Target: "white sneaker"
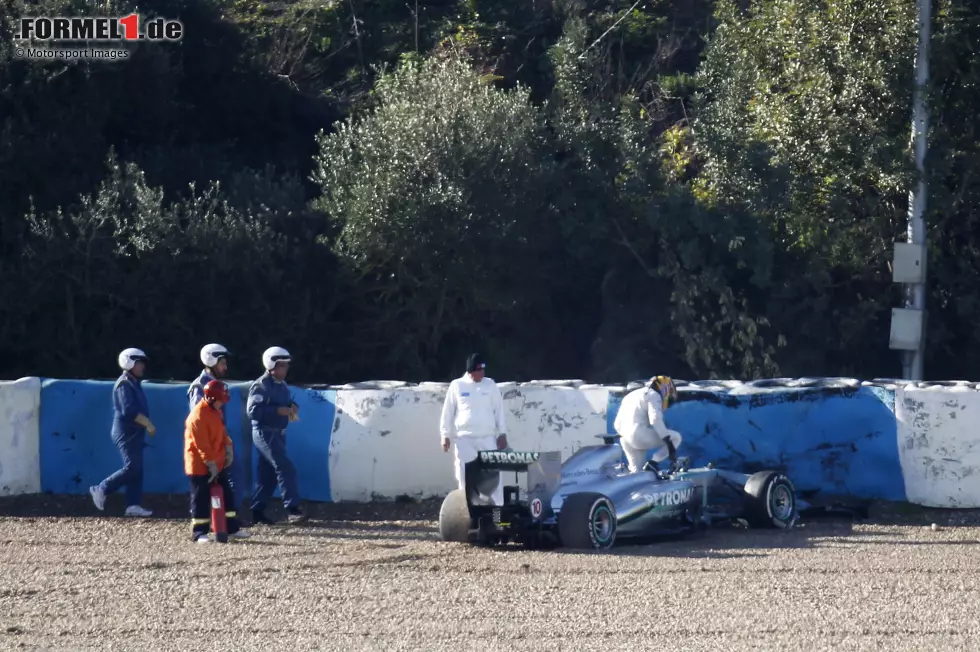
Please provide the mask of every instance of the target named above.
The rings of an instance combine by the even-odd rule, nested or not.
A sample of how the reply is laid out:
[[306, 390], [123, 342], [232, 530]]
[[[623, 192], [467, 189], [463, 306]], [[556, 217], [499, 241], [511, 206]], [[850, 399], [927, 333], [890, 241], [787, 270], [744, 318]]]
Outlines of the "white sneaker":
[[245, 539], [250, 537], [251, 535], [247, 530], [243, 529], [239, 529], [238, 531], [233, 534], [228, 535], [230, 538], [239, 539]]
[[210, 543], [210, 540], [207, 535], [200, 535], [195, 539], [195, 543], [200, 544], [206, 544]]
[[101, 511], [104, 511], [104, 508], [106, 497], [104, 492], [100, 486], [93, 486], [88, 489], [96, 508]]
[[138, 517], [148, 517], [152, 515], [152, 511], [145, 509], [138, 505], [128, 506], [125, 512], [125, 516]]

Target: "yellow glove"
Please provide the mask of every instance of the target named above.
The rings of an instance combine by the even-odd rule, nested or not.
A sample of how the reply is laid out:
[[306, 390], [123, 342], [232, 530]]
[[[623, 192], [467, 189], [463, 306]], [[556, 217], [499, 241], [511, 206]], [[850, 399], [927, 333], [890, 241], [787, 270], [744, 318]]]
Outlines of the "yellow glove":
[[154, 436], [156, 430], [153, 424], [146, 416], [142, 414], [138, 414], [134, 421], [145, 428], [146, 428], [150, 436]]

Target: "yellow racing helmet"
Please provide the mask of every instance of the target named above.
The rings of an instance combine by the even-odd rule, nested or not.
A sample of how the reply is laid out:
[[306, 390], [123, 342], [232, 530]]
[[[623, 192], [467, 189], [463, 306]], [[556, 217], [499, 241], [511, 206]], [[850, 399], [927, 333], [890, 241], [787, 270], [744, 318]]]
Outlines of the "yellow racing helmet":
[[649, 387], [659, 393], [663, 400], [663, 408], [665, 409], [677, 401], [677, 396], [676, 388], [670, 376], [660, 375], [650, 378]]

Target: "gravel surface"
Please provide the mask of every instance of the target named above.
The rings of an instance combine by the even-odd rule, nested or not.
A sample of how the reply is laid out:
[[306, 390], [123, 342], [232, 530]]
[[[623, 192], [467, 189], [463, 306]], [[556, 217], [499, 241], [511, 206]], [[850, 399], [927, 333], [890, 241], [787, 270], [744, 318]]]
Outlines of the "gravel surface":
[[148, 519], [120, 519], [121, 507], [111, 498], [105, 514], [97, 515], [83, 498], [0, 499], [0, 650], [386, 650], [529, 650], [754, 650], [976, 650], [980, 635], [980, 518], [976, 513], [878, 509], [869, 520], [811, 519], [789, 533], [726, 527], [702, 535], [621, 548], [605, 554], [479, 550], [436, 540], [434, 517], [437, 504], [319, 506], [307, 526], [254, 527], [251, 541], [197, 546], [189, 541], [189, 524], [182, 501], [150, 502], [162, 516]]

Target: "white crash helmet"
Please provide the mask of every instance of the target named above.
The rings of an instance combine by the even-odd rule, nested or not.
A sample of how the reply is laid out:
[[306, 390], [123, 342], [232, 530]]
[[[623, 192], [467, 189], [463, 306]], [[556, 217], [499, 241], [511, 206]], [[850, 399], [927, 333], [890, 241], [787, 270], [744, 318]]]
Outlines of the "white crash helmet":
[[262, 357], [264, 368], [268, 371], [272, 371], [275, 367], [276, 363], [280, 361], [291, 362], [291, 355], [287, 350], [281, 347], [270, 347], [263, 353]]
[[137, 361], [141, 361], [145, 362], [149, 359], [143, 350], [136, 348], [127, 348], [118, 355], [118, 364], [121, 369], [128, 371], [132, 369]]
[[210, 368], [214, 367], [222, 357], [230, 356], [230, 353], [226, 347], [216, 343], [212, 343], [203, 347], [200, 352], [200, 358], [205, 367]]

